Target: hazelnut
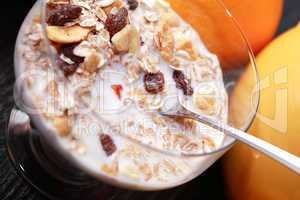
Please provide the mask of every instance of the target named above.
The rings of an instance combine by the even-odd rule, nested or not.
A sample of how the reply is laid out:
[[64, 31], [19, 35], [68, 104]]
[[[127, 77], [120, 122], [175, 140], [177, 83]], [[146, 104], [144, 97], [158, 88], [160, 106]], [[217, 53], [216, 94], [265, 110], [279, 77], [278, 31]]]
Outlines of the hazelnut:
[[126, 52], [135, 53], [138, 49], [140, 46], [140, 40], [138, 30], [132, 25], [127, 25], [127, 26], [117, 33], [112, 37], [112, 42], [118, 52]]

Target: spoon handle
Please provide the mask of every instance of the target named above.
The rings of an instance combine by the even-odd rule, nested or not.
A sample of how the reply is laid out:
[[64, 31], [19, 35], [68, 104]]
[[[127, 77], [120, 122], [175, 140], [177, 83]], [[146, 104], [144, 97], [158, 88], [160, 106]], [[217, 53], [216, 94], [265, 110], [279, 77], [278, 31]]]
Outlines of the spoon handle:
[[276, 160], [287, 167], [299, 174], [300, 174], [300, 157], [298, 157], [286, 151], [267, 142], [263, 140], [246, 133], [242, 131], [225, 124], [219, 123], [221, 122], [216, 122], [204, 116], [199, 116], [201, 115], [194, 114], [192, 118], [200, 122], [220, 131], [225, 133], [225, 134], [234, 138], [250, 146], [255, 149]]

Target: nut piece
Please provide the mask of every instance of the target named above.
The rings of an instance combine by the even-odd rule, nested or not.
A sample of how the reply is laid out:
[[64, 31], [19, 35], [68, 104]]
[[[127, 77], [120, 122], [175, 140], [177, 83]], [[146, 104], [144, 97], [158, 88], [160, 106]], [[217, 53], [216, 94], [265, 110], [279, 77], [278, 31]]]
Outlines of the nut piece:
[[74, 43], [79, 42], [85, 39], [90, 31], [91, 30], [87, 28], [83, 28], [79, 26], [66, 27], [52, 26], [47, 26], [46, 29], [49, 40], [53, 41], [54, 42], [66, 44], [70, 43]]
[[56, 117], [52, 119], [53, 126], [56, 128], [60, 135], [60, 136], [64, 136], [62, 137], [69, 135], [71, 129], [68, 118], [67, 116], [58, 116], [60, 117]]
[[90, 73], [94, 73], [95, 72], [104, 65], [105, 62], [101, 55], [97, 54], [99, 53], [94, 52], [92, 53], [88, 56], [86, 57], [83, 65], [84, 69]]
[[113, 0], [115, 1], [111, 4], [107, 6], [102, 6], [104, 7], [103, 9], [107, 15], [111, 13], [112, 9], [115, 8], [119, 9], [125, 6], [124, 2], [121, 0]]
[[127, 26], [117, 33], [112, 37], [112, 42], [118, 52], [127, 52], [134, 53], [139, 49], [140, 45], [140, 40], [138, 30], [132, 25], [127, 25]]

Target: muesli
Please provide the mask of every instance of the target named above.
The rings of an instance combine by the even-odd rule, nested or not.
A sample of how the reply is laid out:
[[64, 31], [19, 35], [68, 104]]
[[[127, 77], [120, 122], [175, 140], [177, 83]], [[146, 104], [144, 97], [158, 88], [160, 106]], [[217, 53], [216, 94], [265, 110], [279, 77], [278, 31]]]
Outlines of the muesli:
[[[169, 98], [177, 98], [180, 94], [198, 112], [225, 122], [227, 121], [227, 96], [222, 78], [222, 74], [217, 57], [208, 51], [194, 29], [176, 14], [165, 0], [48, 0], [45, 30], [43, 28], [40, 13], [33, 19], [22, 36], [22, 44], [18, 50], [22, 60], [23, 72], [30, 74], [33, 70], [38, 76], [26, 76], [26, 83], [39, 112], [56, 129], [63, 148], [69, 151], [83, 164], [93, 171], [123, 183], [137, 185], [141, 187], [165, 187], [187, 179], [205, 160], [201, 158], [182, 158], [165, 155], [143, 147], [124, 139], [123, 135], [157, 149], [173, 152], [200, 153], [207, 149], [219, 148], [225, 135], [191, 120], [176, 120], [161, 116], [156, 109]], [[45, 37], [50, 41], [50, 47], [48, 47]]]

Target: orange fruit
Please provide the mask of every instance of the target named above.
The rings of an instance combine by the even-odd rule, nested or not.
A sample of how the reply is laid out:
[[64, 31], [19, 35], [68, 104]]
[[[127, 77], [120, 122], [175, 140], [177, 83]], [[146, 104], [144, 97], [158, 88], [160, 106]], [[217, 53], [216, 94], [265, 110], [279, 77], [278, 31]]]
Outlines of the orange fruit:
[[[299, 57], [300, 47], [300, 24], [275, 40], [260, 53], [257, 58], [258, 71], [261, 79], [261, 98], [258, 113], [248, 132], [294, 154], [300, 157], [300, 125], [299, 121], [300, 111], [300, 94], [299, 90], [300, 82], [299, 76], [300, 72], [300, 61]], [[238, 143], [226, 156], [224, 160], [224, 171], [228, 193], [232, 200], [300, 200], [300, 176], [273, 160], [254, 150], [245, 145]], [[251, 81], [250, 70], [247, 70], [233, 93], [232, 99], [241, 98], [246, 85]], [[238, 113], [234, 116], [239, 117]]]
[[[239, 29], [227, 14], [225, 10], [217, 0], [168, 0], [171, 5], [177, 12], [177, 13], [187, 21], [197, 30], [208, 49], [217, 55], [221, 61], [222, 67], [226, 69], [247, 64], [249, 61], [248, 52], [248, 48], [243, 39]], [[249, 40], [254, 51], [257, 52], [272, 39], [276, 31], [282, 14], [283, 0], [224, 0], [224, 3], [232, 13], [239, 23]]]
[[247, 37], [249, 41], [254, 52], [257, 53], [267, 44], [272, 40], [277, 30], [282, 14], [284, 1], [282, 0], [223, 0], [226, 6], [236, 19]]

